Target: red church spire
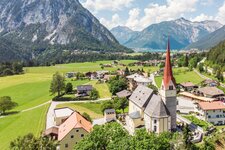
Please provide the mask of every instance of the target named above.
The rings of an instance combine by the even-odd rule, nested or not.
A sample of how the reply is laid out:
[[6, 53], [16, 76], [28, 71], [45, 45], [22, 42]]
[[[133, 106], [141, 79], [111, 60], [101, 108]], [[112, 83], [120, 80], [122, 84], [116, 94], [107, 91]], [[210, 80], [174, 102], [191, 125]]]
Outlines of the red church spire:
[[166, 58], [164, 71], [163, 84], [164, 82], [164, 87], [167, 88], [169, 84], [169, 83], [171, 80], [174, 84], [175, 86], [175, 81], [173, 76], [172, 69], [170, 54], [170, 41], [168, 37], [167, 49], [166, 56]]

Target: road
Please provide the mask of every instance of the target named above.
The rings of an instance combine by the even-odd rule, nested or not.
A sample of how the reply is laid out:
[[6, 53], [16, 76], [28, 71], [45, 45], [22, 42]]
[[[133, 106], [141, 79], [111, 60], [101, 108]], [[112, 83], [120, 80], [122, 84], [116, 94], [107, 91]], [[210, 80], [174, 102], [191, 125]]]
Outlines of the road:
[[54, 109], [55, 109], [57, 105], [61, 104], [72, 103], [83, 103], [94, 102], [98, 102], [102, 101], [111, 100], [111, 98], [103, 98], [101, 99], [96, 100], [80, 101], [68, 101], [60, 102], [52, 101], [48, 111], [47, 113], [46, 122], [46, 129], [50, 128], [54, 126], [55, 126], [54, 119]]
[[153, 86], [154, 84], [158, 89], [158, 87], [155, 81], [155, 74], [154, 76], [155, 73], [156, 72], [150, 74], [150, 78], [152, 81]]
[[[22, 110], [18, 113], [22, 113], [25, 112], [30, 111], [43, 106], [52, 102], [50, 101], [52, 100], [48, 101], [39, 105], [33, 107], [23, 110]], [[3, 118], [10, 116], [11, 115], [6, 115], [8, 116], [0, 116], [0, 119]]]
[[[201, 78], [206, 79], [210, 79], [213, 80], [211, 78], [207, 77], [199, 72], [195, 69], [194, 68], [194, 72], [198, 74]], [[220, 85], [224, 88], [225, 88], [225, 84], [224, 84], [220, 82]]]

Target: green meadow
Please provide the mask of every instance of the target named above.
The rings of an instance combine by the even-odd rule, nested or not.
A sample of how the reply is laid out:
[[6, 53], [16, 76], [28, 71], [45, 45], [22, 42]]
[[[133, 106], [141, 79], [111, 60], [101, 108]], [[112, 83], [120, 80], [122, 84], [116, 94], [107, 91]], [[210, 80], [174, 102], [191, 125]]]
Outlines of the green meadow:
[[0, 119], [0, 149], [3, 150], [8, 149], [9, 147], [10, 141], [14, 140], [16, 137], [21, 136], [22, 136], [28, 133], [32, 133], [37, 136], [39, 136], [40, 135], [43, 130], [44, 132], [45, 125], [46, 113], [49, 105], [46, 105], [39, 108], [29, 111], [20, 113], [3, 118]]
[[[198, 84], [204, 80], [205, 79], [203, 79], [197, 74], [193, 71], [187, 71], [186, 72], [187, 68], [174, 68], [173, 71], [173, 73], [177, 83], [187, 82], [191, 82], [195, 84]], [[162, 82], [162, 76], [157, 76], [156, 78], [155, 76], [155, 81], [158, 87], [160, 87]]]
[[57, 105], [57, 109], [58, 108], [68, 107], [81, 113], [81, 114], [85, 112], [89, 114], [90, 115], [92, 119], [100, 118], [103, 117], [101, 110], [101, 102], [90, 102], [88, 103], [71, 103], [61, 104]]
[[[28, 67], [24, 68], [25, 73], [21, 75], [10, 76], [6, 77], [0, 77], [0, 96], [11, 96], [12, 100], [18, 103], [18, 107], [15, 108], [11, 111], [20, 111], [28, 109], [42, 104], [51, 100], [53, 96], [50, 95], [49, 90], [51, 80], [53, 74], [57, 71], [61, 73], [72, 72], [82, 72], [95, 71], [102, 70], [99, 64], [109, 64], [113, 61], [96, 61], [98, 62], [75, 63], [58, 65], [46, 67]], [[7, 149], [11, 140], [12, 140], [18, 136], [24, 135], [30, 132], [36, 135], [40, 134], [45, 127], [45, 122], [47, 109], [48, 105], [47, 105], [28, 111], [10, 115], [4, 118], [0, 118], [0, 149]], [[67, 82], [71, 82], [74, 87], [78, 85], [85, 84], [92, 84], [95, 88], [99, 90], [100, 98], [106, 98], [111, 97], [111, 95], [106, 84], [98, 84], [94, 81], [84, 80], [72, 81], [71, 79], [67, 79]], [[104, 70], [114, 71], [119, 68], [123, 69], [126, 68], [118, 65], [110, 68], [104, 68]], [[157, 67], [143, 67], [144, 71], [150, 71], [152, 72], [157, 70]], [[127, 64], [136, 61], [132, 60], [124, 60], [119, 63]], [[142, 67], [135, 66], [128, 68], [135, 69], [142, 69]], [[95, 113], [95, 115], [102, 116], [98, 113]]]

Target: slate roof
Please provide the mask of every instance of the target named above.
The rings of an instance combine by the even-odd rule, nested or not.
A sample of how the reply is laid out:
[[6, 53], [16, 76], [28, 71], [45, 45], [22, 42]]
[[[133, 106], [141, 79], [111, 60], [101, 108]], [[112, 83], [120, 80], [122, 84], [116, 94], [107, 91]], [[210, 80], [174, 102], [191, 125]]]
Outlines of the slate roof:
[[77, 90], [80, 91], [91, 91], [93, 89], [92, 85], [79, 85], [81, 86], [77, 86]]
[[115, 94], [117, 95], [117, 96], [121, 98], [130, 96], [132, 93], [129, 91], [127, 90], [123, 90]]
[[136, 119], [141, 118], [140, 112], [138, 111], [134, 112], [133, 112], [128, 115], [133, 119]]
[[204, 88], [199, 88], [198, 91], [208, 95], [215, 96], [220, 95], [224, 95], [224, 92], [221, 90], [215, 87], [202, 87]]
[[108, 113], [113, 112], [115, 113], [115, 109], [106, 109], [105, 108], [104, 113]]
[[166, 107], [164, 103], [161, 99], [161, 97], [157, 95], [153, 95], [150, 100], [149, 103], [148, 102], [146, 109], [145, 107], [144, 113], [148, 115], [148, 116], [155, 117], [165, 117], [169, 116], [169, 112]]
[[134, 91], [130, 97], [129, 100], [136, 104], [138, 107], [142, 108], [146, 106], [150, 99], [153, 93], [153, 90], [145, 86], [141, 85], [139, 85]]

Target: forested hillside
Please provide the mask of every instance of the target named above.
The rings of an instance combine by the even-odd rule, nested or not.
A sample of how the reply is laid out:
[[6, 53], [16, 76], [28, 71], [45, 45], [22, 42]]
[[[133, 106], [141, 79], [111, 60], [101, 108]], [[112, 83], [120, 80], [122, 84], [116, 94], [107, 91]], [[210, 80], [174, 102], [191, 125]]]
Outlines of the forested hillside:
[[212, 48], [211, 49], [208, 54], [207, 59], [211, 62], [215, 64], [220, 64], [218, 65], [224, 66], [225, 64], [225, 41], [221, 42], [216, 46]]

